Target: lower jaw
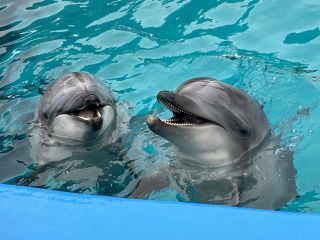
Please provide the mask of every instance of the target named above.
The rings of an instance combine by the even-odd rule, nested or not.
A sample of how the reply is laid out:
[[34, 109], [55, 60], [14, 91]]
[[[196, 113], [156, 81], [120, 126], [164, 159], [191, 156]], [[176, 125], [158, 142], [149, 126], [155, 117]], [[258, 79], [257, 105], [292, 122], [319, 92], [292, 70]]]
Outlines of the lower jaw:
[[102, 117], [98, 117], [100, 118], [96, 118], [90, 119], [89, 125], [91, 126], [94, 131], [96, 131], [100, 130], [103, 124], [103, 120]]
[[180, 122], [179, 119], [160, 119], [160, 121], [164, 124], [171, 126], [191, 126], [195, 124], [192, 123], [184, 122]]
[[210, 124], [214, 124], [213, 122], [203, 119], [199, 118], [186, 116], [178, 117], [173, 116], [172, 118], [168, 119], [161, 119], [152, 115], [148, 117], [147, 122], [157, 122], [161, 123], [168, 126], [185, 127], [198, 127]]
[[187, 122], [182, 122], [178, 120], [180, 119], [160, 119], [152, 115], [149, 115], [147, 118], [147, 123], [150, 128], [154, 127], [157, 124], [162, 124], [167, 126], [182, 127], [190, 127], [196, 125], [195, 123]]

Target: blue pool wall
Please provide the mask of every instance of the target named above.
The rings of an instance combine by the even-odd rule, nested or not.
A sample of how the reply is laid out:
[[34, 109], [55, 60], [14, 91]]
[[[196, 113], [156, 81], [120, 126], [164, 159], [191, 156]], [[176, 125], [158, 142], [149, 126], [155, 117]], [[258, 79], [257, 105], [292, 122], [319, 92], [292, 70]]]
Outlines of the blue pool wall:
[[320, 214], [291, 213], [239, 208], [212, 205], [158, 201], [125, 199], [110, 197], [60, 192], [49, 190], [0, 184], [0, 231], [1, 239], [112, 239], [185, 239], [260, 239], [320, 239]]

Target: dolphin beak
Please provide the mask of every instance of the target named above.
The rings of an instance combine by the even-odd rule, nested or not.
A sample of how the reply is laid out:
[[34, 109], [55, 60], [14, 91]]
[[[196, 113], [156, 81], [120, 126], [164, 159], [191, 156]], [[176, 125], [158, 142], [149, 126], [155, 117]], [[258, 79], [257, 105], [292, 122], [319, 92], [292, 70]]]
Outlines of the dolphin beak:
[[158, 122], [159, 124], [161, 121], [156, 117], [152, 115], [148, 115], [147, 120], [147, 124], [149, 128], [153, 130], [156, 126]]

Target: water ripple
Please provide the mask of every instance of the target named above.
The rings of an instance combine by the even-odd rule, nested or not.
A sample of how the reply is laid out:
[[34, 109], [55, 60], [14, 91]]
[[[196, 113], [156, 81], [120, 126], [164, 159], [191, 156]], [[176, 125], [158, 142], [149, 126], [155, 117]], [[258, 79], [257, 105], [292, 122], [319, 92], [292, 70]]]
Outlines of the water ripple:
[[[225, 0], [221, 1], [172, 0], [106, 1], [60, 0], [1, 0], [0, 7], [0, 152], [0, 167], [7, 172], [0, 172], [0, 180], [22, 174], [31, 163], [27, 158], [27, 130], [32, 119], [33, 110], [43, 90], [49, 82], [68, 71], [87, 71], [97, 76], [113, 89], [116, 97], [121, 103], [128, 102], [133, 116], [132, 129], [134, 137], [130, 141], [127, 157], [136, 162], [137, 173], [144, 174], [146, 169], [151, 170], [163, 162], [170, 161], [171, 151], [170, 144], [152, 134], [144, 123], [146, 113], [155, 112], [161, 116], [168, 114], [156, 101], [155, 96], [159, 90], [174, 90], [182, 81], [197, 76], [211, 76], [244, 89], [262, 104], [275, 131], [282, 136], [283, 143], [295, 152], [295, 165], [298, 170], [297, 181], [299, 193], [305, 197], [288, 205], [285, 210], [296, 211], [320, 211], [320, 200], [307, 194], [312, 192], [314, 197], [320, 194], [320, 175], [314, 169], [320, 168], [316, 144], [319, 140], [320, 69], [320, 24], [319, 20], [320, 4], [312, 0], [300, 1]], [[93, 186], [95, 181], [86, 180], [86, 169], [98, 179], [105, 177], [100, 170], [79, 162], [61, 164], [60, 170], [48, 168], [51, 178], [45, 187], [63, 190], [95, 193], [105, 182]], [[177, 200], [170, 191], [162, 194], [154, 194], [153, 198]], [[84, 177], [76, 183], [66, 179], [71, 168], [74, 172], [69, 177], [79, 174]], [[122, 176], [121, 181], [126, 182], [126, 178]]]

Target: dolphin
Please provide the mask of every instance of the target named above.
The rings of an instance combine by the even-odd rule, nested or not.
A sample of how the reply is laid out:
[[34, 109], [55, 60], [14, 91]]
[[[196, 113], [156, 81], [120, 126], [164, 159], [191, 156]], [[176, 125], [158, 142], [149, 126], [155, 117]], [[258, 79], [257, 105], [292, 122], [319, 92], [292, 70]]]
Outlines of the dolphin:
[[88, 73], [80, 72], [74, 72], [63, 75], [49, 85], [47, 90], [41, 99], [36, 109], [34, 116], [34, 120], [30, 132], [31, 154], [38, 165], [43, 165], [48, 163], [65, 159], [72, 156], [74, 152], [85, 152], [91, 150], [97, 150], [116, 142], [126, 130], [125, 117], [124, 111], [119, 106], [116, 102], [111, 91], [104, 84]]
[[[126, 193], [125, 188], [135, 184], [133, 173], [133, 166], [126, 162], [124, 157], [128, 144], [124, 144], [128, 129], [128, 110], [124, 104], [116, 102], [110, 89], [89, 73], [81, 72], [66, 73], [48, 85], [41, 98], [34, 99], [35, 107], [31, 108], [31, 104], [25, 103], [16, 110], [21, 112], [26, 108], [32, 125], [28, 124], [28, 138], [23, 146], [19, 143], [20, 147], [1, 157], [9, 159], [2, 164], [7, 174], [0, 174], [0, 180], [10, 184], [40, 187], [82, 193], [90, 193], [123, 197]], [[15, 159], [19, 159], [24, 165], [18, 169]], [[20, 117], [22, 122], [25, 119]]]
[[196, 202], [220, 204], [265, 209], [278, 209], [289, 201], [297, 196], [295, 181], [296, 170], [293, 165], [292, 153], [284, 148], [273, 132], [268, 120], [260, 104], [243, 91], [235, 87], [211, 78], [202, 77], [192, 79], [183, 83], [177, 88], [176, 92], [162, 91], [157, 95], [157, 99], [161, 104], [172, 112], [173, 116], [169, 119], [160, 119], [152, 115], [147, 117], [147, 125], [152, 131], [170, 142], [174, 145], [176, 154], [175, 159], [162, 174], [145, 181], [163, 186], [168, 183], [183, 194], [187, 200]]

